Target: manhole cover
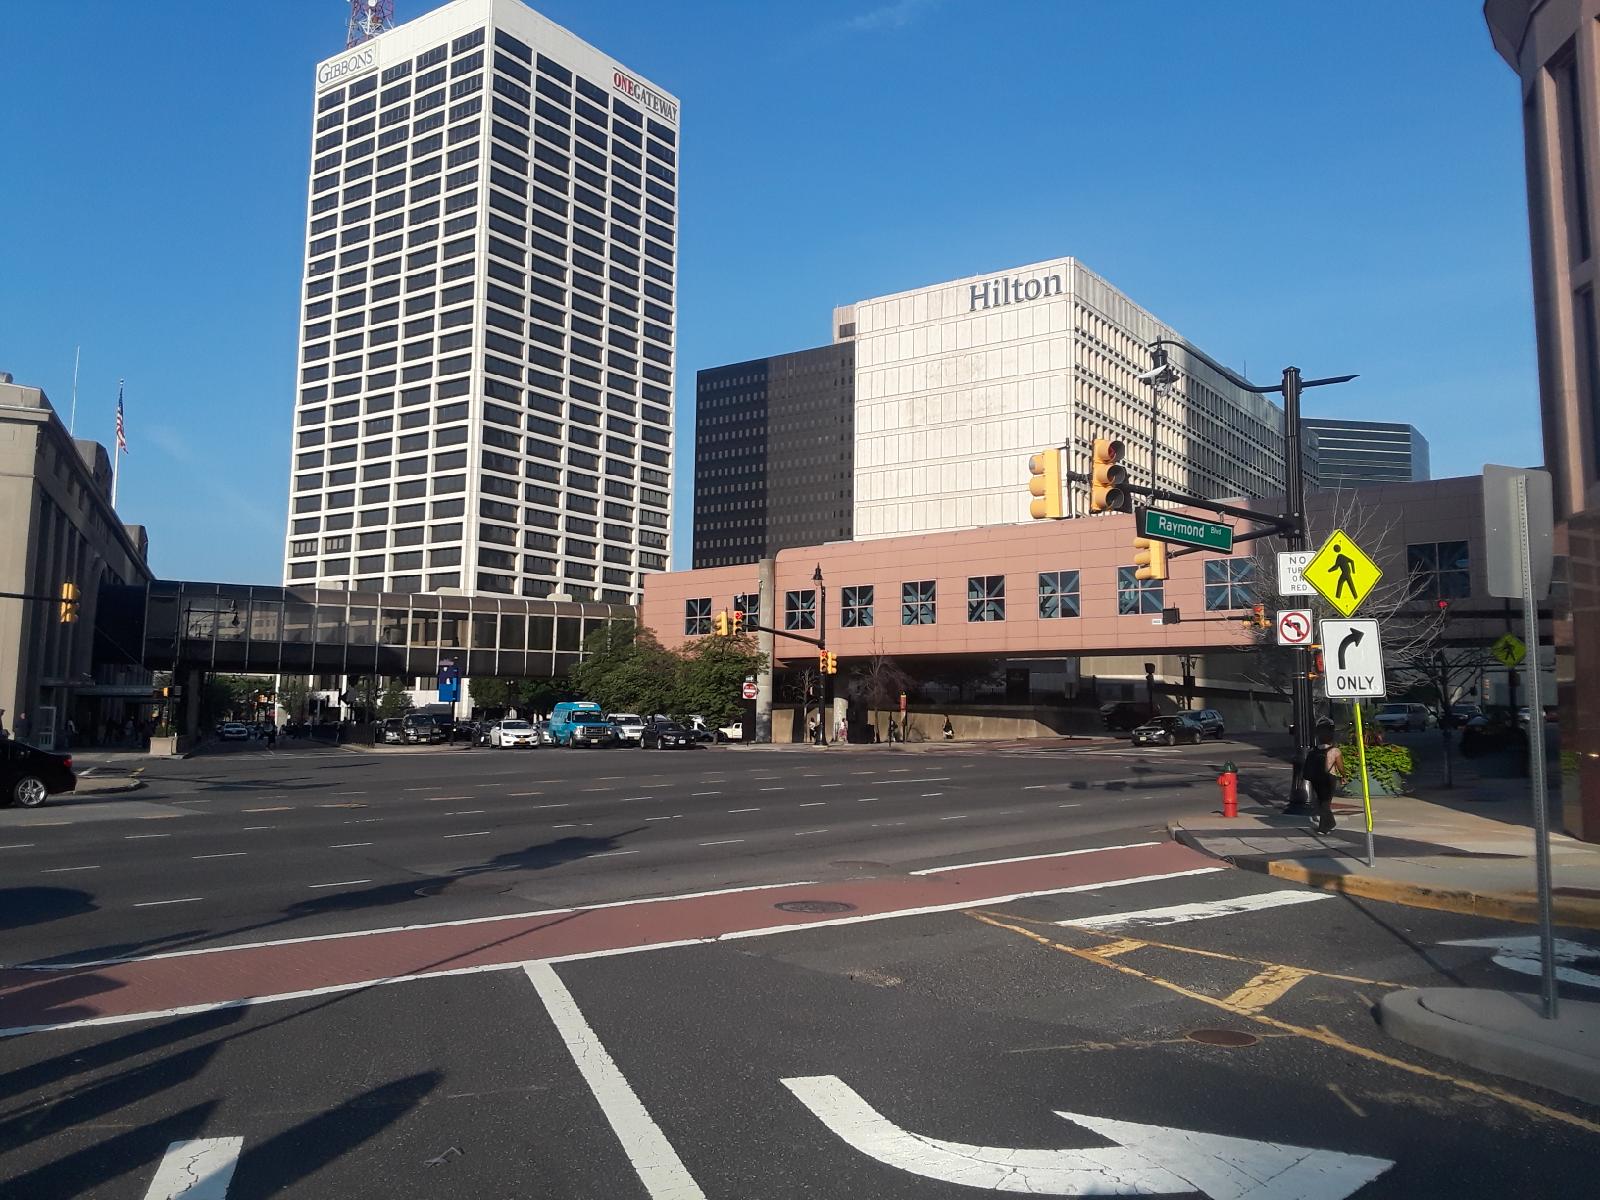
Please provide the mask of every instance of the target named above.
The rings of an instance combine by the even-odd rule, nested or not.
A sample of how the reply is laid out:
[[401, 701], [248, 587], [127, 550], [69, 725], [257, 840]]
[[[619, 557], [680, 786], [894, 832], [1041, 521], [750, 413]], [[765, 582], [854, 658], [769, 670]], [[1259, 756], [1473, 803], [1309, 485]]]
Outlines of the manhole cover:
[[415, 889], [415, 894], [422, 897], [430, 897], [455, 894], [466, 892], [482, 894], [503, 895], [512, 891], [514, 884], [500, 879], [474, 877], [429, 883]]
[[1190, 1040], [1204, 1044], [1222, 1047], [1246, 1047], [1255, 1045], [1260, 1041], [1257, 1036], [1240, 1031], [1223, 1029], [1200, 1029], [1187, 1032], [1185, 1036]]
[[845, 902], [822, 900], [797, 900], [776, 903], [774, 907], [779, 910], [794, 913], [840, 913], [856, 910], [856, 905]]

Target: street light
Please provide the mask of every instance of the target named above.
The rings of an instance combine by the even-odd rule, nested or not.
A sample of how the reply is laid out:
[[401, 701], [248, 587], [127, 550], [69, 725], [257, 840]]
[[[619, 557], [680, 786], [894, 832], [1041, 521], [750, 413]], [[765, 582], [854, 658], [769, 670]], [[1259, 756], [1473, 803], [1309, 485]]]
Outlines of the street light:
[[[820, 651], [826, 651], [826, 587], [819, 561], [815, 566], [812, 581], [816, 588], [818, 596], [817, 617], [818, 647]], [[827, 722], [828, 676], [819, 670], [819, 708], [818, 717], [819, 745], [826, 745], [828, 738]]]

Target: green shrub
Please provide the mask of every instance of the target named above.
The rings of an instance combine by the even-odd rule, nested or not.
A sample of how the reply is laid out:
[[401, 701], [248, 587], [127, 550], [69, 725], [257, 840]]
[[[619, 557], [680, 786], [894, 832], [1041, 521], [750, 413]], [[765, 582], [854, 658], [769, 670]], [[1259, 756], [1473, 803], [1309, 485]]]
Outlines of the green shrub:
[[[1402, 745], [1369, 743], [1366, 747], [1366, 763], [1369, 777], [1391, 794], [1404, 794], [1414, 769], [1414, 760], [1410, 749]], [[1361, 762], [1360, 752], [1353, 738], [1341, 746], [1349, 786], [1359, 790]]]

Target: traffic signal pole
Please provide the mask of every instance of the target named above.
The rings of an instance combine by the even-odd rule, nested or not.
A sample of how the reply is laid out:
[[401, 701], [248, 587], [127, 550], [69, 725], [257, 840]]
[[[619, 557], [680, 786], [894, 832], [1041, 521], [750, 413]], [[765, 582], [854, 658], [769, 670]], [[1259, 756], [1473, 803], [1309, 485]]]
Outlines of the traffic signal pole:
[[[1304, 550], [1308, 541], [1304, 517], [1304, 478], [1300, 404], [1302, 381], [1299, 369], [1291, 365], [1283, 370], [1281, 383], [1285, 422], [1286, 517], [1287, 527], [1285, 541], [1290, 551]], [[1291, 703], [1291, 723], [1294, 734], [1294, 755], [1287, 812], [1296, 813], [1306, 809], [1303, 799], [1303, 767], [1312, 744], [1311, 717], [1314, 701], [1308, 667], [1307, 651], [1296, 648]]]

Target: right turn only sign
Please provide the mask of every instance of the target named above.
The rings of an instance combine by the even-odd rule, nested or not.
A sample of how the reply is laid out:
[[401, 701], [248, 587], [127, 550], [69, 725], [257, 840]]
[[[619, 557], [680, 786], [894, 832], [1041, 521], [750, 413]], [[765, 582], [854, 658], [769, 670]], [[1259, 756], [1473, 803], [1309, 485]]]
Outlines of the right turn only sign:
[[1330, 620], [1321, 621], [1322, 640], [1325, 668], [1326, 694], [1329, 699], [1361, 699], [1383, 697], [1386, 692], [1378, 621], [1370, 619]]

